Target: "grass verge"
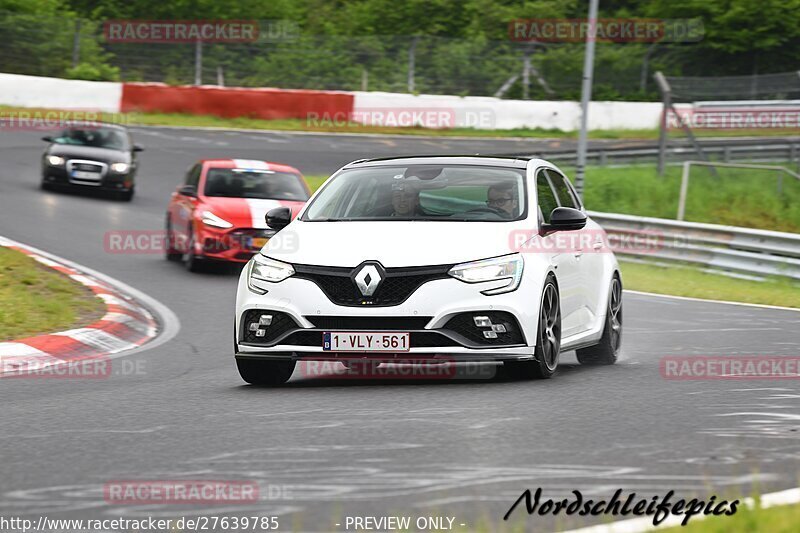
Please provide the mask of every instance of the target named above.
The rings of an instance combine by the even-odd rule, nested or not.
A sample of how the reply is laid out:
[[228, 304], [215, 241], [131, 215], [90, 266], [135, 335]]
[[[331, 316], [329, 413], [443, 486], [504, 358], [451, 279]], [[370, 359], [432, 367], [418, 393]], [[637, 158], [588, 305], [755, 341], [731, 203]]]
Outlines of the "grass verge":
[[[730, 225], [786, 232], [800, 232], [800, 181], [786, 174], [766, 170], [719, 168], [717, 178], [711, 174], [708, 168], [691, 167], [685, 219], [688, 221]], [[676, 218], [681, 178], [681, 166], [668, 166], [663, 177], [658, 176], [654, 165], [632, 165], [623, 167], [587, 167], [584, 198], [587, 208], [591, 210], [672, 219]], [[789, 163], [773, 163], [794, 170], [798, 169]], [[572, 169], [564, 167], [564, 172], [573, 177]]]
[[620, 260], [623, 279], [623, 285], [627, 289], [669, 295], [738, 302], [800, 308], [800, 283], [784, 279], [769, 279], [763, 282], [740, 279], [718, 274], [709, 273], [697, 268], [680, 264], [667, 267]]
[[60, 273], [46, 267], [22, 253], [8, 248], [0, 247], [0, 342], [39, 334], [56, 332], [92, 322], [102, 317], [105, 309], [103, 302], [88, 289]]
[[773, 533], [793, 533], [797, 531], [800, 523], [800, 505], [789, 505], [785, 506], [777, 506], [766, 509], [758, 507], [751, 508], [741, 505], [733, 516], [710, 517], [701, 521], [691, 521], [685, 526], [680, 526], [658, 530], [663, 533], [713, 533], [754, 532], [763, 531]]
[[[302, 119], [284, 119], [268, 120], [246, 117], [225, 118], [208, 115], [197, 115], [147, 112], [149, 113], [134, 112], [130, 113], [98, 113], [94, 120], [100, 120], [128, 125], [155, 125], [181, 127], [205, 127], [287, 131], [405, 135], [416, 135], [446, 137], [451, 136], [497, 138], [521, 137], [526, 138], [550, 138], [577, 139], [578, 131], [567, 132], [555, 129], [525, 128], [505, 130], [486, 130], [470, 128], [435, 129], [417, 127], [411, 128], [403, 128], [367, 126], [347, 121], [340, 123], [326, 123], [322, 121], [310, 121]], [[694, 135], [702, 137], [746, 136], [750, 135], [769, 136], [800, 135], [800, 129], [773, 130], [697, 130]], [[659, 134], [658, 129], [645, 129], [641, 130], [597, 130], [589, 132], [589, 139], [657, 139]], [[19, 117], [36, 117], [38, 113], [61, 110], [38, 108], [22, 108], [10, 106], [0, 106], [0, 116]], [[670, 132], [670, 137], [683, 138], [683, 132]]]

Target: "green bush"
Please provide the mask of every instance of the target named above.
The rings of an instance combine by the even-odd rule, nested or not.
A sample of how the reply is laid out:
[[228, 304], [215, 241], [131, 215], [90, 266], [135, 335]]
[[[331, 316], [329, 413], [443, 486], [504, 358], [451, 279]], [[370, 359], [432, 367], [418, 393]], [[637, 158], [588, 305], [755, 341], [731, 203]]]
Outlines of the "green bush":
[[68, 68], [65, 73], [65, 77], [71, 79], [75, 79], [95, 81], [119, 81], [120, 77], [120, 72], [118, 67], [102, 64], [95, 64], [81, 63], [76, 66]]

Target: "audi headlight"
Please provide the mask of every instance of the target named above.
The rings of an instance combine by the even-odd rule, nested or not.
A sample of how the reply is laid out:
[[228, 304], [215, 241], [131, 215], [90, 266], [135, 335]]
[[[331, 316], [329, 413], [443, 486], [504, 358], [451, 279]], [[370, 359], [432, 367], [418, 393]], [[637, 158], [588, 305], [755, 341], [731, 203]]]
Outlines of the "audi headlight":
[[51, 155], [46, 158], [50, 166], [63, 166], [65, 163], [65, 159], [62, 157], [54, 155]]
[[481, 291], [484, 295], [494, 295], [513, 291], [517, 289], [521, 281], [524, 264], [522, 256], [518, 253], [512, 255], [460, 264], [453, 267], [449, 270], [448, 274], [466, 283], [479, 283], [483, 282], [507, 280], [505, 285]]
[[263, 294], [268, 291], [270, 283], [276, 283], [284, 280], [293, 275], [295, 272], [292, 265], [268, 258], [260, 254], [254, 256], [248, 267], [248, 284], [250, 289], [254, 292]]
[[127, 172], [129, 168], [129, 164], [125, 163], [113, 163], [110, 168], [114, 172], [119, 173], [123, 173]]
[[221, 218], [213, 213], [209, 211], [203, 211], [201, 215], [202, 215], [202, 222], [209, 226], [226, 229], [228, 228], [232, 228], [233, 224]]

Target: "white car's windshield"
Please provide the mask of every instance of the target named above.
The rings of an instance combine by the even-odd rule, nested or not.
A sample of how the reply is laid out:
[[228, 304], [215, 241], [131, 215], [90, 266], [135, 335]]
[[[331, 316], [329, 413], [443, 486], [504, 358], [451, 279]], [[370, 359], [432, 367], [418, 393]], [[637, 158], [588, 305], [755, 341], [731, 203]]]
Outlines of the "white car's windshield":
[[302, 219], [306, 221], [409, 220], [448, 221], [507, 221], [521, 219], [526, 212], [525, 197], [525, 170], [521, 169], [483, 166], [447, 166], [413, 165], [409, 166], [385, 166], [345, 170], [330, 181], [313, 200]]

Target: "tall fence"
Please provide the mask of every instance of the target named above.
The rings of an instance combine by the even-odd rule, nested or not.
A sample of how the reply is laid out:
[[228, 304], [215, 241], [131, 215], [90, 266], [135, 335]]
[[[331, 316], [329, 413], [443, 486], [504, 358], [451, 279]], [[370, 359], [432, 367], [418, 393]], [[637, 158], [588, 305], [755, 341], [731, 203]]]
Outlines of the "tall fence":
[[[255, 42], [154, 43], [110, 42], [105, 38], [103, 21], [57, 17], [34, 16], [0, 11], [0, 72], [31, 75], [115, 81], [163, 82], [174, 85], [203, 84], [234, 86], [376, 91], [485, 96], [498, 96], [511, 99], [574, 100], [580, 97], [582, 43], [525, 43], [499, 37], [495, 39], [399, 35], [348, 36], [305, 34], [289, 21], [258, 21], [267, 31]], [[659, 95], [649, 75], [654, 70], [675, 68], [669, 52], [682, 45], [634, 43], [599, 43], [597, 50], [593, 96], [598, 100], [656, 101]]]

